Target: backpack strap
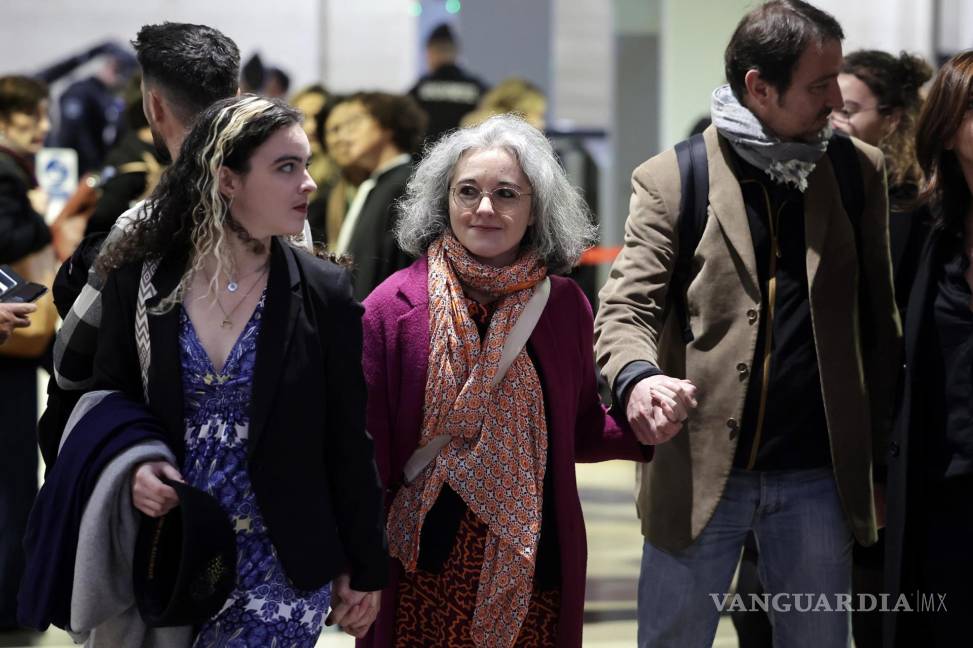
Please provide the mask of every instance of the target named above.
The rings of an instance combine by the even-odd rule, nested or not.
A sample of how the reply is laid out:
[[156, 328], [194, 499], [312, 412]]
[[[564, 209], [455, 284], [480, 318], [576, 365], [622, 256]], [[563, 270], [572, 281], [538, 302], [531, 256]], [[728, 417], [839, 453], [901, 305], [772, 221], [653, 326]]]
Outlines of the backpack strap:
[[709, 189], [708, 162], [705, 142], [701, 132], [675, 145], [675, 149], [681, 182], [681, 194], [678, 227], [678, 249], [674, 268], [670, 280], [669, 291], [670, 299], [680, 323], [683, 341], [688, 344], [694, 339], [689, 320], [687, 293], [692, 267], [693, 256], [704, 231], [708, 215]]
[[[505, 341], [498, 367], [491, 383], [494, 388], [498, 386], [517, 357], [526, 345], [546, 306], [550, 294], [551, 284], [549, 277], [545, 277], [535, 288], [530, 299], [525, 305], [515, 324], [509, 332]], [[420, 445], [407, 460], [403, 470], [405, 484], [410, 484], [438, 455], [442, 448], [446, 446], [452, 438], [448, 433], [431, 438], [425, 445]]]
[[149, 373], [151, 362], [151, 344], [147, 316], [147, 301], [156, 296], [157, 292], [152, 281], [159, 264], [158, 260], [143, 260], [136, 305], [135, 320], [135, 335], [145, 404], [149, 404]]

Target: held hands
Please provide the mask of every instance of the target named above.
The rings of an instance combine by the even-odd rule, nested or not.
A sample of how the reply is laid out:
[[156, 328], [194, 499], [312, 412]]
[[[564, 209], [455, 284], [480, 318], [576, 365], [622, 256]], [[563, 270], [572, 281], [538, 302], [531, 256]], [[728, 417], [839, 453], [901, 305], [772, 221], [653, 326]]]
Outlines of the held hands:
[[639, 441], [648, 445], [656, 445], [667, 441], [677, 434], [693, 409], [697, 406], [695, 385], [688, 380], [672, 378], [664, 375], [655, 375], [639, 381], [632, 389], [629, 395], [626, 410], [627, 419]]
[[338, 576], [332, 583], [332, 610], [325, 622], [328, 626], [336, 624], [346, 633], [359, 639], [363, 638], [376, 618], [380, 607], [381, 591], [367, 592], [362, 592], [351, 589], [349, 583], [350, 579], [349, 574], [345, 573]]
[[154, 461], [140, 464], [134, 471], [132, 479], [132, 496], [133, 504], [138, 510], [151, 517], [160, 517], [166, 514], [179, 503], [179, 498], [174, 489], [161, 481], [160, 477], [166, 477], [174, 481], [185, 482], [178, 470], [166, 461]]

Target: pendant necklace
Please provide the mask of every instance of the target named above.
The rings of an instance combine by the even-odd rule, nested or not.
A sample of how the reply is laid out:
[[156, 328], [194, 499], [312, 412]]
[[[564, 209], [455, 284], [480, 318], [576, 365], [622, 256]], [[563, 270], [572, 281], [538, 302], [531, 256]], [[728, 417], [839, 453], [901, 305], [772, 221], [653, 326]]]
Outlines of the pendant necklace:
[[255, 269], [243, 277], [236, 279], [227, 274], [227, 281], [226, 288], [228, 292], [235, 293], [239, 288], [239, 281], [248, 277], [266, 268], [266, 264], [265, 264]]
[[[263, 266], [260, 273], [254, 282], [237, 304], [228, 312], [221, 304], [218, 293], [216, 296], [216, 302], [223, 316], [223, 320], [220, 324], [221, 328], [228, 328], [232, 327], [232, 323], [231, 316], [250, 295], [254, 291], [255, 287], [259, 284], [264, 274], [269, 269], [269, 263]], [[232, 290], [229, 283], [226, 288], [234, 293], [239, 287], [234, 282]]]

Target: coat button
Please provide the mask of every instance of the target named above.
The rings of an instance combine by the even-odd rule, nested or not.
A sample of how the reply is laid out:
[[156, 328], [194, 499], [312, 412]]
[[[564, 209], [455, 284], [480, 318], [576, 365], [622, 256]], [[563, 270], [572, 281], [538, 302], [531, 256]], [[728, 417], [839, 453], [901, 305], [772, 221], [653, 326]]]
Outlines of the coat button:
[[731, 441], [737, 438], [738, 432], [738, 422], [733, 418], [727, 420], [726, 425], [730, 430], [729, 434], [729, 438]]
[[752, 325], [757, 321], [759, 313], [756, 309], [751, 308], [747, 310], [746, 315], [748, 319], [748, 323]]
[[736, 365], [736, 369], [741, 379], [746, 378], [749, 374], [749, 369], [747, 364], [741, 362]]
[[898, 442], [892, 441], [889, 445], [889, 452], [890, 456], [894, 457], [898, 457], [900, 452], [900, 448]]

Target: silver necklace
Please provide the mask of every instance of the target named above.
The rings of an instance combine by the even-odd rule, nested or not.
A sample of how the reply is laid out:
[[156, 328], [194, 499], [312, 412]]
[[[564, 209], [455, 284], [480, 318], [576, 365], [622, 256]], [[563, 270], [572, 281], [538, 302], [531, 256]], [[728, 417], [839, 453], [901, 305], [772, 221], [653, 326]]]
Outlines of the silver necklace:
[[[247, 299], [254, 290], [256, 286], [260, 283], [264, 273], [269, 268], [269, 264], [262, 266], [260, 274], [238, 303], [228, 312], [226, 310], [220, 301], [218, 294], [216, 296], [216, 302], [223, 316], [223, 320], [220, 324], [221, 328], [230, 328], [233, 324], [230, 318], [233, 314]], [[235, 292], [235, 288], [230, 292]]]
[[227, 280], [226, 288], [228, 292], [235, 293], [239, 288], [239, 282], [266, 268], [268, 264], [263, 264], [243, 277], [235, 279], [228, 274], [227, 275]]

